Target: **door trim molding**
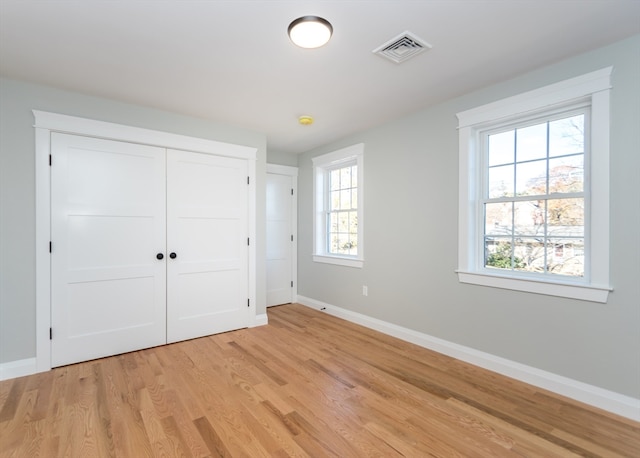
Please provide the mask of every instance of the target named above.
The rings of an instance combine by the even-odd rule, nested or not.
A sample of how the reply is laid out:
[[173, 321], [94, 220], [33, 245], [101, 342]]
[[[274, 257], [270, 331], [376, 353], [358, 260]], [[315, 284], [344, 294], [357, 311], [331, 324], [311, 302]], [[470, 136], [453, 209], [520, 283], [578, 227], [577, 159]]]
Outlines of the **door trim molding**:
[[[248, 160], [249, 190], [249, 237], [255, 241], [257, 232], [256, 225], [256, 170], [257, 148], [248, 146], [232, 144], [165, 132], [42, 111], [33, 110], [35, 121], [35, 186], [36, 210], [35, 214], [36, 226], [35, 236], [36, 256], [36, 347], [35, 372], [51, 371], [51, 343], [49, 331], [51, 327], [51, 271], [49, 245], [51, 238], [51, 184], [49, 162], [52, 131], [148, 145], [244, 159]], [[252, 243], [249, 252], [249, 289], [248, 293], [251, 304], [247, 326], [251, 326], [256, 320], [256, 256], [255, 243]]]
[[293, 283], [292, 294], [292, 302], [296, 300], [297, 294], [297, 262], [298, 244], [297, 246], [298, 236], [297, 230], [298, 222], [297, 202], [298, 188], [298, 169], [297, 167], [272, 164], [267, 163], [266, 168], [267, 174], [285, 175], [292, 178], [292, 186], [293, 190], [291, 216], [292, 220], [291, 234], [293, 235], [292, 250], [292, 279]]
[[285, 175], [294, 177], [298, 177], [298, 167], [280, 165], [276, 164], [267, 163], [266, 168], [267, 173]]

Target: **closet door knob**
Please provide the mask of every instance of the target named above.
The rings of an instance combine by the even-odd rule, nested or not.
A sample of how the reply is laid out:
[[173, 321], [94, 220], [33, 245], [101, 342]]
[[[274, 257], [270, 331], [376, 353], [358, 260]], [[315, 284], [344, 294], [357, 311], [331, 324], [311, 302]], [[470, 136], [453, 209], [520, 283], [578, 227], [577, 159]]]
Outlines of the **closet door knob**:
[[158, 260], [162, 260], [164, 257], [163, 253], [158, 253], [156, 256], [156, 257]]
[[171, 259], [175, 259], [177, 256], [178, 255], [174, 252], [171, 252], [169, 256]]

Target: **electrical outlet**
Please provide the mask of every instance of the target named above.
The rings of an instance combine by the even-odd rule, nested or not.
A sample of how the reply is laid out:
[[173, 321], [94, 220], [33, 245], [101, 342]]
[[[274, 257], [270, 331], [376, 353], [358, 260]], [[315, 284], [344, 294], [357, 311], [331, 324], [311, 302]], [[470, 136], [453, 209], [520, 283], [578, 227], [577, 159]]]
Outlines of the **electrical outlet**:
[[368, 296], [368, 287], [365, 285], [363, 285], [362, 290], [362, 295], [364, 296]]

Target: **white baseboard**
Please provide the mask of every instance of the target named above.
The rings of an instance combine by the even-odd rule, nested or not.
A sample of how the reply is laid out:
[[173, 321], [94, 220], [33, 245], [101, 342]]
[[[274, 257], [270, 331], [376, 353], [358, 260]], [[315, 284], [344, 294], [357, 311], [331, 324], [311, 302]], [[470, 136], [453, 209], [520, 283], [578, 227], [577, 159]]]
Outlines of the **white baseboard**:
[[260, 326], [267, 325], [268, 323], [268, 318], [266, 313], [264, 314], [257, 314], [253, 323], [249, 326], [250, 328]]
[[33, 374], [37, 372], [36, 367], [36, 358], [27, 358], [29, 359], [18, 360], [0, 364], [0, 381], [14, 378]]
[[323, 311], [329, 314], [434, 351], [515, 379], [553, 392], [636, 421], [640, 421], [640, 400], [539, 369], [451, 342], [342, 308], [306, 297], [298, 295], [297, 302], [308, 307]]

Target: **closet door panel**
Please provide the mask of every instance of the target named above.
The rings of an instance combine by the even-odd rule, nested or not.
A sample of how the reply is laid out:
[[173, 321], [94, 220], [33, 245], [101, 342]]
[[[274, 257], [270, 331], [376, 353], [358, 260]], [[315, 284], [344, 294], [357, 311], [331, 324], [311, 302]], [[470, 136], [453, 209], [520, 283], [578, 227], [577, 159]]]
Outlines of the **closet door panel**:
[[167, 266], [168, 290], [167, 315], [167, 341], [173, 342], [236, 329], [248, 326], [249, 315], [247, 306], [248, 290], [248, 205], [247, 160], [227, 158], [183, 151], [167, 150], [167, 252], [176, 254], [176, 258], [169, 258]]
[[156, 253], [165, 253], [165, 166], [163, 149], [94, 138], [54, 133], [51, 140], [52, 164], [51, 170], [52, 296], [52, 365], [57, 366], [135, 350], [165, 343], [166, 315], [166, 288], [165, 261], [156, 259]]
[[294, 253], [293, 252], [292, 229], [293, 221], [292, 200], [293, 178], [290, 176], [268, 173], [267, 177], [266, 198], [266, 228], [267, 250], [266, 254], [267, 286], [267, 306], [273, 306], [292, 302], [293, 297], [292, 284], [293, 277], [292, 266]]

